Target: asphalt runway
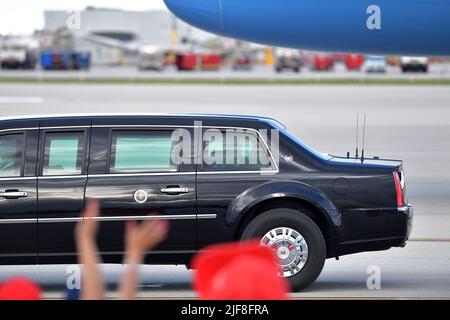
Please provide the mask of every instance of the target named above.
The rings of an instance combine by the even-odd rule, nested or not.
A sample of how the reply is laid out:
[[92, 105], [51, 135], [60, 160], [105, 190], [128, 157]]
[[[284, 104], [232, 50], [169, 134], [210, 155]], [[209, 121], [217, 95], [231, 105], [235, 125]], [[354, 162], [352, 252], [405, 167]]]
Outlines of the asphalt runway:
[[[415, 209], [413, 239], [406, 248], [372, 253], [366, 253], [342, 257], [340, 261], [329, 260], [319, 280], [305, 292], [294, 294], [300, 298], [357, 297], [418, 298], [433, 297], [450, 298], [450, 86], [366, 86], [323, 86], [315, 85], [293, 86], [284, 85], [260, 86], [114, 85], [0, 84], [0, 116], [64, 113], [83, 113], [168, 112], [253, 114], [274, 117], [284, 123], [295, 135], [320, 152], [342, 155], [355, 149], [355, 125], [357, 112], [367, 114], [366, 155], [404, 159], [409, 198]], [[142, 270], [142, 297], [195, 297], [190, 288], [191, 273], [183, 267], [144, 266]], [[59, 292], [52, 289], [65, 284], [67, 266], [10, 267], [3, 265], [0, 269], [0, 281], [18, 272], [34, 278], [49, 289], [48, 297], [59, 296]], [[380, 290], [368, 290], [366, 286], [367, 268], [372, 265], [380, 267], [382, 278]], [[116, 283], [122, 271], [122, 266], [104, 266], [105, 278], [109, 283]]]

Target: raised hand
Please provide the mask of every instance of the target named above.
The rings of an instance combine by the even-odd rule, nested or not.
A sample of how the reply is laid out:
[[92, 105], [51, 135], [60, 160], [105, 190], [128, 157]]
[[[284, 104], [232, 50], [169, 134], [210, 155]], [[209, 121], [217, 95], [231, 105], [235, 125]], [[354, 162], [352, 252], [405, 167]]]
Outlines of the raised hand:
[[95, 240], [99, 227], [99, 222], [95, 218], [100, 215], [100, 205], [98, 200], [88, 200], [87, 204], [85, 208], [81, 214], [83, 220], [78, 223], [76, 229], [76, 233], [77, 239], [84, 239]]
[[94, 218], [100, 216], [100, 203], [96, 200], [89, 200], [81, 215], [83, 219], [77, 224], [75, 232], [78, 253], [79, 261], [84, 267], [82, 279], [81, 299], [86, 300], [98, 300], [104, 298], [104, 285], [99, 268], [99, 264], [101, 263], [98, 253], [98, 249], [95, 240], [99, 226], [99, 222]]
[[151, 250], [166, 238], [169, 228], [168, 222], [163, 220], [149, 220], [138, 225], [136, 222], [128, 222], [126, 226], [125, 243], [125, 247], [128, 257], [135, 262], [141, 263], [141, 262], [145, 255], [145, 253]]
[[125, 300], [134, 299], [136, 295], [136, 289], [138, 282], [138, 265], [142, 263], [146, 253], [155, 247], [167, 237], [169, 226], [167, 221], [160, 220], [150, 221], [152, 220], [143, 222], [139, 225], [135, 222], [128, 222], [126, 226], [125, 243], [126, 255], [125, 262], [128, 266], [120, 286], [120, 298]]

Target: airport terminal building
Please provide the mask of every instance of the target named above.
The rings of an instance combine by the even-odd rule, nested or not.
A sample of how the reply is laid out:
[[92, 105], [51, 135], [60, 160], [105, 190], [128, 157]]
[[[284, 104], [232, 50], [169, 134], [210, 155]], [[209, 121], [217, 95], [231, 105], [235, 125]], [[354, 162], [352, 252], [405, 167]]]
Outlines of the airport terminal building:
[[164, 47], [173, 46], [186, 42], [193, 43], [199, 43], [215, 36], [192, 27], [181, 21], [168, 11], [163, 10], [143, 11], [128, 11], [88, 7], [83, 11], [79, 12], [59, 11], [44, 11], [45, 25], [44, 31], [47, 36], [42, 47], [49, 47], [65, 49], [85, 50], [91, 52], [93, 64], [119, 64], [131, 52], [136, 52], [141, 45], [159, 45]]

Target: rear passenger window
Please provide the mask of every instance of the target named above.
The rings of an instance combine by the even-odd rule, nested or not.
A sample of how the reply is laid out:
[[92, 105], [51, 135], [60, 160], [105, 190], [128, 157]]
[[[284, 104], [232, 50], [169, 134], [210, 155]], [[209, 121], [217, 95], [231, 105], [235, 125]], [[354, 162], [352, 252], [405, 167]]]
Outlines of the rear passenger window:
[[45, 144], [44, 157], [43, 174], [44, 176], [67, 175], [78, 175], [82, 173], [83, 158], [84, 132], [61, 132], [59, 133], [47, 133], [45, 136]]
[[23, 159], [23, 146], [24, 134], [11, 134], [9, 135], [0, 136], [0, 177], [17, 177], [21, 176], [22, 167]]
[[110, 164], [110, 173], [134, 173], [157, 172], [177, 171], [177, 166], [172, 163], [171, 155], [173, 146], [172, 135], [172, 131], [114, 131], [112, 135], [112, 140]]
[[267, 149], [263, 144], [260, 137], [252, 131], [246, 130], [214, 130], [205, 131], [204, 136], [203, 159], [203, 171], [257, 171], [263, 169], [272, 169], [272, 164]]

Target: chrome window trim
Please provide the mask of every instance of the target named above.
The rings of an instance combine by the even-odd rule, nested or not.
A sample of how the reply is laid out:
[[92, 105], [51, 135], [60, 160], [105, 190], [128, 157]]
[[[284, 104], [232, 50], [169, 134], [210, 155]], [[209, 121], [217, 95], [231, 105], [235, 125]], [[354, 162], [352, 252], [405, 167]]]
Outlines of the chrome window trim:
[[[276, 162], [271, 150], [268, 145], [266, 141], [261, 135], [258, 130], [254, 129], [255, 128], [240, 127], [236, 127], [216, 126], [202, 126], [199, 128], [216, 129], [233, 129], [244, 130], [248, 130], [255, 133], [263, 143], [263, 145], [270, 156], [270, 157], [272, 161], [272, 171], [276, 173], [280, 172], [279, 171], [279, 167], [277, 162]], [[263, 170], [258, 170], [254, 171], [260, 173], [265, 172], [270, 173], [270, 170], [265, 171]], [[208, 172], [216, 172], [225, 173], [228, 171], [207, 171]], [[250, 172], [248, 171], [234, 171], [237, 172]], [[202, 171], [202, 172], [206, 172], [206, 171]]]
[[91, 128], [91, 126], [83, 125], [85, 126], [64, 126], [46, 127], [41, 127], [38, 129], [43, 130], [52, 130], [69, 129], [82, 129]]
[[92, 128], [109, 128], [113, 129], [116, 128], [165, 128], [163, 129], [170, 128], [175, 128], [173, 129], [182, 128], [200, 128], [200, 126], [196, 126], [190, 125], [191, 126], [185, 125], [144, 125], [146, 124], [141, 125], [137, 124], [138, 125], [131, 125], [133, 124], [127, 125], [118, 125], [112, 124], [110, 125], [92, 125]]
[[[35, 130], [70, 129], [97, 128], [156, 128], [195, 128], [204, 129], [202, 128], [211, 129], [228, 129], [247, 130], [256, 133], [266, 150], [269, 154], [273, 164], [272, 170], [238, 171], [240, 170], [228, 171], [198, 171], [197, 174], [216, 174], [257, 173], [262, 174], [260, 173], [274, 174], [279, 173], [279, 167], [277, 162], [276, 162], [272, 152], [268, 145], [266, 140], [262, 137], [258, 130], [253, 128], [243, 127], [217, 126], [196, 126], [194, 125], [190, 126], [184, 125], [180, 126], [174, 125], [119, 125], [112, 124], [108, 125], [77, 126], [42, 127], [40, 128], [37, 127], [8, 129], [0, 130], [0, 133], [4, 132], [15, 131]], [[172, 173], [174, 172], [168, 172], [166, 173], [140, 173], [118, 174], [107, 174], [87, 175], [94, 177], [119, 176], [154, 175], [177, 174], [187, 174], [183, 172]], [[38, 178], [44, 177], [48, 179], [58, 179], [58, 177], [65, 178], [85, 177], [85, 175], [81, 175], [75, 176], [38, 176]]]
[[[168, 215], [146, 216], [103, 216], [91, 218], [92, 219], [101, 222], [113, 222], [130, 221], [128, 220], [137, 221], [160, 220], [178, 220], [213, 219], [217, 218], [217, 214], [202, 214], [198, 215], [194, 214], [189, 214], [187, 215]], [[81, 217], [71, 217], [69, 218], [36, 218], [14, 219], [0, 219], [0, 224], [16, 224], [39, 223], [63, 223], [78, 222], [84, 219]]]
[[[243, 127], [215, 126], [190, 126], [184, 125], [180, 126], [174, 125], [120, 125], [111, 124], [109, 125], [93, 125], [92, 128], [112, 128], [110, 129], [119, 128], [174, 128], [172, 129], [181, 128], [197, 128], [201, 129], [205, 128], [210, 129], [228, 129], [247, 130], [252, 132], [256, 134], [262, 142], [264, 147], [268, 153], [272, 161], [272, 170], [265, 170], [245, 171], [247, 170], [240, 171], [236, 170], [232, 171], [198, 171], [197, 174], [230, 174], [241, 173], [248, 174], [246, 173], [271, 174], [275, 174], [279, 173], [279, 167], [265, 139], [261, 135], [258, 130], [253, 128]], [[108, 176], [112, 174], [100, 174], [98, 175], [88, 175], [90, 176], [99, 177]], [[130, 173], [130, 175], [139, 175], [139, 173]], [[124, 175], [122, 174], [113, 174], [116, 175]], [[169, 172], [165, 174], [171, 174]], [[149, 175], [153, 175], [150, 172]]]
[[19, 131], [26, 131], [35, 130], [39, 130], [39, 128], [37, 127], [29, 127], [25, 128], [18, 128], [2, 129], [0, 130], [0, 134], [4, 132]]
[[32, 127], [16, 128], [2, 129], [0, 130], [0, 134], [4, 132], [18, 131], [22, 131], [41, 130], [51, 130], [56, 129], [54, 130], [65, 129], [82, 129], [91, 128], [91, 126], [56, 126], [54, 127]]

